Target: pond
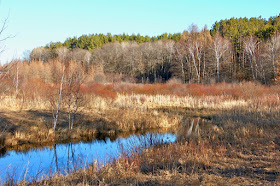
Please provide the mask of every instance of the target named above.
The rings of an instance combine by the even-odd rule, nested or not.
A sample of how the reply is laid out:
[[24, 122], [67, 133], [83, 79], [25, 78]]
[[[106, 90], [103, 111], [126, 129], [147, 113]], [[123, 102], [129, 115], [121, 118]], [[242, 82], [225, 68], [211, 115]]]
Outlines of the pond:
[[199, 134], [200, 127], [199, 120], [192, 120], [182, 123], [182, 127], [175, 132], [167, 132], [161, 133], [153, 131], [148, 131], [138, 134], [131, 134], [124, 137], [122, 136], [117, 136], [111, 137], [101, 136], [98, 138], [91, 141], [74, 143], [70, 142], [65, 144], [56, 144], [51, 146], [47, 146], [39, 148], [29, 148], [29, 150], [20, 151], [12, 150], [4, 152], [0, 157], [0, 178], [1, 180], [0, 185], [5, 180], [13, 179], [17, 183], [21, 181], [21, 180], [32, 181], [33, 179], [40, 180], [47, 176], [51, 176], [58, 172], [65, 174], [73, 171], [79, 168], [86, 168], [86, 165], [94, 161], [98, 161], [98, 166], [101, 167], [111, 160], [119, 157], [122, 152], [130, 153], [136, 149], [139, 150], [150, 147], [150, 146], [165, 143], [172, 143], [185, 137], [189, 137], [193, 133]]

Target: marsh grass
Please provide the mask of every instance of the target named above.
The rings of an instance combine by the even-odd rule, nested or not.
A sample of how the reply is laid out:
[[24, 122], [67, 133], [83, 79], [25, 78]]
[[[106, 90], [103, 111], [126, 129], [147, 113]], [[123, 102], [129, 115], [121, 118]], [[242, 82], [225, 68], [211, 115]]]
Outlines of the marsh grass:
[[2, 184], [12, 184], [19, 183], [19, 181], [21, 185], [38, 182], [43, 179], [51, 179], [57, 176], [66, 176], [82, 170], [85, 172], [88, 169], [94, 170], [96, 172], [100, 171], [105, 167], [104, 162], [109, 162], [111, 165], [117, 162], [119, 158], [117, 157], [129, 157], [131, 158], [145, 149], [149, 148], [153, 146], [158, 145], [169, 142], [162, 134], [158, 133], [149, 132], [144, 134], [131, 136], [125, 141], [121, 140], [117, 142], [119, 151], [109, 155], [106, 159], [102, 158], [102, 161], [99, 161], [86, 158], [87, 159], [82, 159], [79, 155], [75, 155], [75, 148], [76, 147], [72, 148], [72, 144], [67, 144], [66, 148], [71, 151], [70, 153], [73, 157], [68, 157], [67, 161], [63, 162], [57, 157], [59, 156], [56, 152], [56, 145], [50, 147], [53, 152], [54, 157], [50, 165], [49, 172], [45, 168], [40, 170], [40, 166], [37, 172], [32, 171], [32, 166], [34, 162], [30, 163], [26, 163], [20, 171], [16, 166], [12, 169], [8, 168], [5, 179], [1, 180]]
[[[59, 175], [40, 181], [32, 181], [29, 185], [58, 185], [62, 184], [71, 185], [82, 184], [86, 185], [121, 184], [131, 184], [135, 185], [140, 184], [148, 185], [153, 184], [175, 184], [180, 185], [193, 184], [198, 185], [216, 184], [229, 185], [236, 184], [240, 185], [265, 184], [275, 184], [279, 183], [279, 164], [277, 164], [279, 158], [271, 145], [264, 149], [259, 149], [257, 153], [252, 150], [259, 144], [249, 145], [246, 143], [244, 147], [240, 148], [239, 144], [231, 144], [228, 142], [222, 142], [213, 144], [213, 141], [203, 140], [190, 140], [183, 142], [178, 142], [174, 144], [164, 144], [156, 146], [140, 151], [134, 151], [130, 153], [123, 152], [120, 158], [112, 161], [99, 169], [94, 163], [90, 165], [85, 169], [79, 169], [72, 173], [65, 175]], [[246, 146], [247, 151], [243, 152]]]
[[[133, 153], [123, 153], [119, 159], [112, 162], [97, 170], [94, 165], [89, 164], [86, 169], [80, 169], [65, 175], [57, 175], [41, 181], [34, 181], [27, 184], [34, 185], [75, 185], [79, 184], [88, 185], [101, 185], [106, 184], [115, 185], [124, 184], [143, 185], [172, 184], [184, 185], [188, 184], [199, 185], [215, 184], [220, 185], [231, 185], [235, 184], [250, 185], [275, 185], [279, 184], [280, 156], [280, 86], [274, 86], [268, 87], [252, 83], [230, 84], [221, 83], [207, 86], [193, 84], [189, 85], [176, 84], [136, 85], [130, 84], [96, 85], [98, 89], [86, 85], [82, 88], [86, 102], [80, 112], [80, 116], [71, 135], [78, 139], [82, 136], [93, 135], [89, 128], [93, 128], [99, 131], [109, 131], [113, 133], [119, 131], [141, 130], [145, 128], [179, 128], [183, 124], [186, 117], [193, 116], [208, 119], [212, 123], [208, 130], [201, 130], [199, 136], [179, 140], [173, 144], [164, 144], [155, 146], [142, 151], [133, 151]], [[25, 138], [29, 136], [21, 131], [32, 131], [31, 124], [24, 119], [19, 119], [12, 123], [14, 133], [5, 133], [13, 138]], [[16, 102], [23, 102], [19, 99], [6, 97], [1, 100], [1, 114], [7, 122], [14, 118], [13, 114], [2, 111], [6, 108], [16, 110]], [[24, 106], [19, 114], [30, 108], [37, 110], [49, 107], [46, 100], [40, 98], [44, 104], [36, 104], [26, 98]], [[62, 116], [60, 127], [56, 132], [67, 137]], [[51, 126], [51, 121], [47, 125], [48, 117], [43, 117], [41, 124], [35, 123], [39, 126]], [[49, 132], [47, 127], [41, 136], [45, 137]], [[42, 127], [35, 127], [34, 130], [40, 130]], [[26, 127], [23, 123], [29, 123]], [[101, 91], [105, 92], [102, 97]]]

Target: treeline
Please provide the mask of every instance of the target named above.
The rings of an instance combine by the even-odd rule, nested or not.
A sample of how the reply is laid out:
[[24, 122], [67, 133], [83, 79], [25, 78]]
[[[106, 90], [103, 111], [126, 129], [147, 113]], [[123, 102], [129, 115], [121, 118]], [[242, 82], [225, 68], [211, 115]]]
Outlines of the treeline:
[[29, 62], [34, 63], [40, 61], [44, 63], [57, 60], [66, 64], [70, 61], [75, 61], [83, 66], [84, 73], [91, 77], [97, 77], [103, 81], [121, 81], [128, 80], [134, 82], [150, 83], [157, 82], [165, 82], [172, 78], [180, 79], [183, 83], [205, 83], [225, 81], [227, 82], [246, 81], [258, 81], [265, 84], [270, 84], [279, 79], [279, 72], [280, 66], [279, 62], [280, 50], [280, 16], [272, 17], [267, 20], [262, 18], [233, 18], [216, 22], [209, 31], [206, 27], [200, 30], [195, 25], [191, 25], [188, 31], [185, 31], [181, 34], [166, 34], [156, 37], [152, 37], [136, 35], [100, 35], [84, 35], [78, 38], [69, 38], [63, 43], [51, 43], [45, 47], [35, 48], [30, 54]]
[[164, 33], [164, 34], [157, 36], [152, 37], [148, 36], [143, 36], [139, 34], [135, 35], [135, 34], [130, 35], [126, 34], [118, 35], [113, 35], [109, 33], [107, 35], [101, 34], [83, 35], [78, 38], [76, 37], [66, 39], [64, 43], [58, 42], [52, 42], [45, 46], [45, 48], [55, 49], [58, 48], [63, 47], [63, 46], [69, 49], [77, 48], [84, 49], [91, 51], [92, 51], [97, 48], [99, 48], [108, 43], [120, 42], [127, 42], [134, 41], [139, 44], [147, 42], [152, 42], [160, 40], [166, 40], [170, 39], [175, 41], [175, 42], [179, 41], [181, 37], [181, 33], [171, 34]]

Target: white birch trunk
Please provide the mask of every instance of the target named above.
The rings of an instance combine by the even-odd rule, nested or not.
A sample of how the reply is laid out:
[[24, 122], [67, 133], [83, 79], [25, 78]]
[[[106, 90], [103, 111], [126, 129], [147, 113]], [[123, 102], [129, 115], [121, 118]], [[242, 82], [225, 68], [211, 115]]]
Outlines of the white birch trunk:
[[60, 89], [58, 103], [58, 105], [54, 121], [54, 125], [53, 129], [55, 132], [55, 130], [57, 123], [59, 111], [60, 104], [62, 92], [63, 84], [64, 75], [65, 69], [65, 65], [63, 68], [63, 72], [61, 80]]

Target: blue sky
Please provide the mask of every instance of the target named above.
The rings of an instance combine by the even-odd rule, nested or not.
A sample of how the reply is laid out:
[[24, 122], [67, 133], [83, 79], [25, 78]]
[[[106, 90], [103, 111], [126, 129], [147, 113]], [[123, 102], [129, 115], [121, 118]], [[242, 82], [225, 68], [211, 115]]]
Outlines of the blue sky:
[[43, 46], [52, 41], [59, 41], [63, 42], [66, 38], [76, 36], [78, 37], [84, 34], [105, 33], [120, 34], [125, 33], [130, 34], [134, 33], [137, 34], [154, 36], [164, 33], [175, 33], [182, 32], [187, 29], [192, 23], [196, 24], [201, 28], [206, 24], [210, 29], [213, 23], [222, 19], [234, 17], [259, 17], [268, 18], [272, 16], [280, 15], [280, 0], [237, 0], [233, 1], [211, 0], [142, 0], [135, 1], [131, 0], [29, 0], [0, 0], [0, 21], [9, 16], [8, 26], [3, 36], [11, 34], [15, 37], [5, 42], [6, 49], [0, 56], [0, 63], [4, 63], [14, 58], [21, 58], [24, 50], [31, 50], [36, 47]]

